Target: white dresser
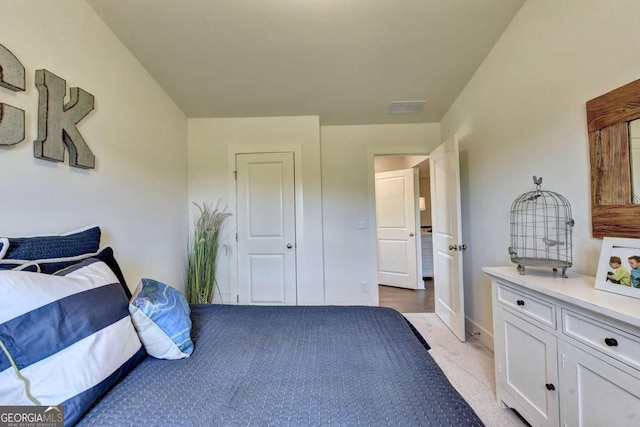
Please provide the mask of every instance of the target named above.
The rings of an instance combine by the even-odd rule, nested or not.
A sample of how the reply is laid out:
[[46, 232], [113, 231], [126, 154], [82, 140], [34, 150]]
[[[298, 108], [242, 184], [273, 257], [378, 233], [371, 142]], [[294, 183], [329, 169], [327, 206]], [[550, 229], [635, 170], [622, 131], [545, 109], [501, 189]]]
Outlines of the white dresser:
[[595, 427], [640, 426], [640, 299], [628, 297], [594, 289], [595, 278], [568, 272], [569, 278], [563, 278], [551, 271], [528, 269], [526, 275], [519, 275], [515, 266], [482, 269], [492, 278], [494, 344], [497, 403], [516, 409], [531, 425], [554, 426], [591, 426]]

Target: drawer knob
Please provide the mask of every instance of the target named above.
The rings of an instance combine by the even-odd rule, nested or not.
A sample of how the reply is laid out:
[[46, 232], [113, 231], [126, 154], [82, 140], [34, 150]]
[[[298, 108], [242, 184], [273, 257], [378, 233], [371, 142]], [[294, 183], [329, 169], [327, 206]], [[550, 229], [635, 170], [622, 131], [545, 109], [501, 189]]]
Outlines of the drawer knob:
[[517, 300], [517, 305], [520, 306], [524, 306], [525, 304], [526, 303], [522, 300]]
[[605, 340], [604, 340], [606, 345], [612, 347], [618, 346], [618, 343], [616, 339], [614, 338], [605, 338]]
[[551, 391], [555, 390], [555, 386], [553, 384], [549, 383], [550, 384], [546, 384], [546, 386], [547, 390]]

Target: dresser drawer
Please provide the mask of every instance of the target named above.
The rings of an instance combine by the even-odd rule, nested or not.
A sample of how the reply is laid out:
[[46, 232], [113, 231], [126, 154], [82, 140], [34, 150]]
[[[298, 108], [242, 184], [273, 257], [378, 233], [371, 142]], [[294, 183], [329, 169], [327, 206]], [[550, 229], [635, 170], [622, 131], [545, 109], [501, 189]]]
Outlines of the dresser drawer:
[[616, 359], [637, 369], [640, 369], [640, 337], [633, 335], [619, 329], [612, 325], [590, 318], [581, 315], [570, 310], [562, 309], [562, 328], [564, 334], [615, 358]]
[[497, 281], [497, 286], [496, 293], [498, 302], [499, 302], [549, 327], [556, 329], [556, 312], [555, 305], [544, 301], [525, 293], [505, 285]]

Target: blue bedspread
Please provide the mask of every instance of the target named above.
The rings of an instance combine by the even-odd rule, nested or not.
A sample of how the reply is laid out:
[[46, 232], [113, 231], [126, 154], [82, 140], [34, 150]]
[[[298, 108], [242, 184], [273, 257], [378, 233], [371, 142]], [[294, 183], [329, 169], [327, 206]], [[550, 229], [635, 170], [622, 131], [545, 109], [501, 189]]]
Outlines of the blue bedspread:
[[373, 426], [383, 425], [394, 426], [430, 425], [439, 426], [483, 426], [476, 414], [451, 385], [441, 370], [408, 326], [403, 316], [395, 310], [375, 307], [339, 307], [335, 306], [295, 307], [235, 306], [225, 305], [194, 305], [192, 309], [194, 352], [189, 359], [165, 361], [148, 357], [101, 400], [81, 421], [79, 425], [146, 426], [237, 426], [345, 426], [350, 425]]

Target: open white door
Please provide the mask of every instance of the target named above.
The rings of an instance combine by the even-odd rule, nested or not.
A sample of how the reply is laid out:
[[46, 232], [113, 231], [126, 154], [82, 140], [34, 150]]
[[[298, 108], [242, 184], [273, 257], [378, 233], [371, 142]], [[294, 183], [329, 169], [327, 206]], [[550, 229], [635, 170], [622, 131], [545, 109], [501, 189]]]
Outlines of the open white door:
[[237, 166], [237, 207], [239, 304], [297, 305], [296, 265], [294, 165], [294, 153], [278, 153], [238, 154], [236, 158]]
[[415, 185], [417, 171], [411, 168], [400, 170], [376, 173], [375, 189], [378, 257], [378, 284], [414, 289], [418, 289], [416, 224]]
[[430, 173], [431, 185], [434, 264], [434, 287], [435, 309], [436, 313], [461, 341], [465, 341], [465, 326], [462, 252], [467, 247], [461, 243], [460, 196], [458, 141], [452, 138], [441, 145], [430, 154]]

